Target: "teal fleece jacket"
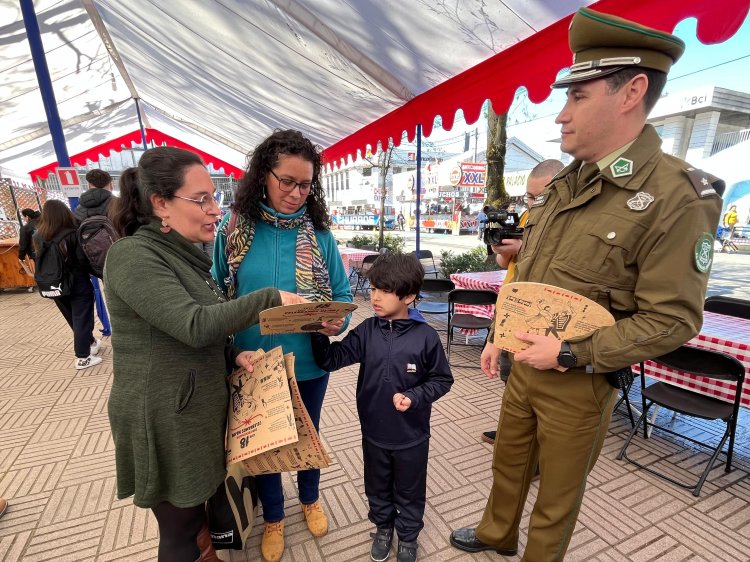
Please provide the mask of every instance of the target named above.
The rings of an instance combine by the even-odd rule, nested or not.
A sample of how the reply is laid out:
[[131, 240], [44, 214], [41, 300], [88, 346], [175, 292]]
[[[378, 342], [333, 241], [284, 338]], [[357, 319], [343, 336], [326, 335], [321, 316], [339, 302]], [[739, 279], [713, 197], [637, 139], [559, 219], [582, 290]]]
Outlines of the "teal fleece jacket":
[[[262, 288], [272, 287], [291, 292], [297, 292], [295, 276], [296, 263], [295, 250], [298, 229], [283, 230], [263, 221], [258, 221], [253, 242], [238, 271], [237, 282], [237, 297], [241, 296]], [[281, 345], [284, 353], [294, 352], [296, 380], [305, 381], [323, 376], [327, 373], [316, 365], [312, 352], [311, 336], [307, 334], [290, 334], [262, 336], [258, 324], [236, 334], [235, 345], [245, 350], [269, 350]], [[316, 237], [329, 273], [333, 301], [352, 302], [351, 288], [334, 237], [330, 231], [318, 230]], [[225, 281], [228, 275], [228, 268], [225, 249], [227, 240], [221, 230], [217, 235], [214, 247], [212, 275], [221, 287], [226, 288]], [[282, 218], [293, 218], [302, 214], [305, 208], [292, 215], [279, 214], [264, 205], [265, 210]], [[341, 332], [347, 329], [349, 320], [348, 316]], [[222, 222], [222, 228], [229, 218], [228, 214]]]

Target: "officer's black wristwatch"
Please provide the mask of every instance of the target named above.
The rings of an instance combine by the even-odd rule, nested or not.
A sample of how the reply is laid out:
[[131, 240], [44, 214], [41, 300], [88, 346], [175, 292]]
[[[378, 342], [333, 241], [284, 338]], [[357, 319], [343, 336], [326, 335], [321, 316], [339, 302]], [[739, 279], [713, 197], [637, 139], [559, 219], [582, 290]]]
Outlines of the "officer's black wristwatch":
[[569, 342], [563, 341], [561, 344], [560, 352], [557, 357], [558, 364], [562, 367], [569, 368], [574, 368], [577, 364], [577, 359], [575, 355], [571, 350]]

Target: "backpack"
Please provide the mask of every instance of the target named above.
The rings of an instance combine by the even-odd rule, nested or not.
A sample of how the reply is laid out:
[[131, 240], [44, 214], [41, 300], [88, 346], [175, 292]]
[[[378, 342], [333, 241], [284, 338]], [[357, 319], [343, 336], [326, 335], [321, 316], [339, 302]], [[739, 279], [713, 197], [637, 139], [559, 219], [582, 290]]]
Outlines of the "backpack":
[[79, 243], [83, 251], [89, 262], [91, 271], [97, 278], [102, 278], [106, 255], [113, 243], [120, 238], [115, 229], [111, 221], [104, 215], [95, 215], [83, 220], [78, 228], [77, 235]]
[[50, 241], [41, 240], [41, 246], [37, 253], [34, 277], [39, 289], [40, 296], [47, 298], [54, 298], [71, 295], [74, 273], [66, 267], [65, 258], [60, 248], [61, 241], [73, 231], [65, 229]]

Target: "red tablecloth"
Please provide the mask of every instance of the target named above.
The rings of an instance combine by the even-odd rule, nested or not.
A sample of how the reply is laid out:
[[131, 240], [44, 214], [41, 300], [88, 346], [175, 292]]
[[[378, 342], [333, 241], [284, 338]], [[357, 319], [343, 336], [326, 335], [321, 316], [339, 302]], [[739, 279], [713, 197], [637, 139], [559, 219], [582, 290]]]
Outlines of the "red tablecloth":
[[[750, 384], [747, 377], [750, 377], [750, 320], [708, 312], [704, 312], [704, 321], [701, 333], [687, 343], [689, 345], [714, 351], [718, 351], [736, 357], [746, 367], [746, 381], [743, 387], [741, 406], [750, 408]], [[657, 367], [653, 362], [645, 362], [646, 375], [663, 381], [729, 402], [733, 402], [736, 385], [723, 381], [685, 374], [681, 374], [661, 366]]]
[[345, 270], [349, 275], [350, 271], [350, 262], [362, 262], [365, 256], [370, 255], [378, 254], [378, 252], [354, 248], [344, 247], [339, 247], [339, 253], [341, 254], [342, 260]]
[[[502, 285], [504, 279], [507, 272], [505, 269], [498, 271], [469, 273], [457, 273], [450, 276], [457, 289], [490, 290], [497, 293]], [[456, 304], [456, 313], [467, 313], [486, 318], [492, 318], [494, 313], [494, 305], [460, 305]]]

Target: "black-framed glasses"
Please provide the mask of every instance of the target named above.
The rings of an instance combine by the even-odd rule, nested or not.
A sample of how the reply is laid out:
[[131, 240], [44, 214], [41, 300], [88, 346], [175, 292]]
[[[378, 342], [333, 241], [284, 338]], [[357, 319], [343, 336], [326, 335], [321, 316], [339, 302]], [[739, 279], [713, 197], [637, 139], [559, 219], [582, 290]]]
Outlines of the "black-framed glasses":
[[312, 187], [312, 182], [298, 182], [292, 179], [279, 177], [273, 170], [269, 170], [272, 175], [278, 180], [280, 190], [287, 193], [293, 192], [295, 188], [299, 187], [300, 195], [305, 195], [309, 193]]
[[212, 195], [206, 194], [202, 195], [199, 199], [195, 199], [177, 195], [175, 193], [174, 197], [178, 198], [198, 204], [203, 212], [207, 214], [211, 211], [214, 206], [219, 208], [219, 204]]

